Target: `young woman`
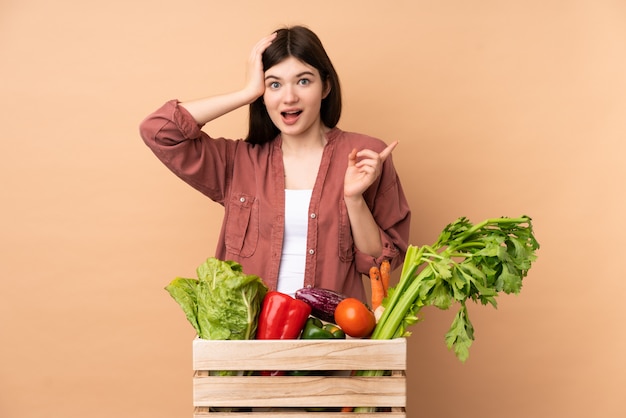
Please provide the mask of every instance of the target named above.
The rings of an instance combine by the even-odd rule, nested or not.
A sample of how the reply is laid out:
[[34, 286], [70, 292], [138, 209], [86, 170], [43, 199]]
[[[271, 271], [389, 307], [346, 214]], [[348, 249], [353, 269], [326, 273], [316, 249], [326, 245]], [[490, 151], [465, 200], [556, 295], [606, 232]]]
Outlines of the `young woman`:
[[[329, 289], [366, 301], [362, 274], [368, 274], [370, 268], [388, 258], [394, 268], [402, 264], [408, 244], [410, 224], [410, 210], [390, 156], [398, 141], [387, 145], [379, 139], [356, 133], [344, 132], [337, 127], [341, 111], [341, 94], [338, 76], [318, 37], [306, 27], [297, 26], [280, 30], [258, 41], [249, 56], [247, 80], [243, 88], [237, 91], [192, 101], [170, 100], [143, 121], [140, 129], [143, 140], [166, 166], [183, 180], [226, 209], [215, 257], [240, 263], [245, 273], [259, 275], [269, 287], [290, 294], [303, 287], [317, 287]], [[207, 123], [247, 104], [250, 112], [248, 136], [244, 141], [212, 137], [200, 129]]]

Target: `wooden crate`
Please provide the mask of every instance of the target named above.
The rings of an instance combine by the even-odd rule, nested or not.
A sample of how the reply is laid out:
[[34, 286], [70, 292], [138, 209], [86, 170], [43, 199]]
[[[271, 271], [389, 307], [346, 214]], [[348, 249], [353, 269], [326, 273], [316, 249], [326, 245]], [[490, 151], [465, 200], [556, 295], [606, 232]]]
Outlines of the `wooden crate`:
[[[310, 407], [335, 409], [346, 406], [361, 407], [377, 407], [377, 412], [353, 415], [372, 417], [406, 417], [406, 339], [380, 340], [357, 339], [335, 340], [263, 340], [229, 341], [204, 340], [197, 338], [193, 341], [193, 392], [194, 418], [243, 417], [279, 417], [298, 418], [347, 417], [348, 413], [323, 411], [311, 411]], [[302, 376], [261, 376], [258, 372], [265, 370], [310, 370], [312, 375]], [[362, 377], [350, 375], [354, 370], [385, 370], [390, 372], [380, 377]], [[254, 371], [258, 373], [235, 376], [221, 376], [209, 375], [212, 370]], [[222, 408], [239, 408], [238, 412], [225, 412]]]

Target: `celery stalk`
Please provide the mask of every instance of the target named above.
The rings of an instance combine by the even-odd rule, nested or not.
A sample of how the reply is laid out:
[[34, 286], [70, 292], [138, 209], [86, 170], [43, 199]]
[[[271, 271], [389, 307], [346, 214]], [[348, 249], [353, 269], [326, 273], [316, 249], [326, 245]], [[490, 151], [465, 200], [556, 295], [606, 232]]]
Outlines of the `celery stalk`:
[[[533, 234], [531, 219], [527, 215], [516, 218], [493, 218], [474, 225], [463, 217], [446, 226], [433, 246], [409, 246], [402, 269], [400, 279], [395, 288], [391, 288], [389, 297], [383, 302], [384, 310], [371, 337], [373, 339], [388, 339], [410, 335], [406, 328], [418, 321], [417, 314], [423, 306], [435, 306], [441, 309], [446, 309], [458, 302], [461, 306], [459, 313], [445, 338], [453, 349], [461, 361], [467, 360], [469, 346], [473, 340], [473, 332], [465, 304], [467, 300], [479, 301], [483, 304], [489, 303], [496, 307], [495, 298], [499, 292], [519, 293], [522, 281], [536, 257], [535, 252], [540, 247]], [[467, 334], [460, 338], [459, 333]]]
[[[389, 289], [389, 295], [383, 302], [384, 311], [370, 338], [375, 339], [388, 339], [410, 336], [406, 329], [418, 321], [417, 315], [422, 307], [430, 305], [445, 310], [457, 303], [461, 306], [444, 338], [449, 349], [453, 350], [459, 360], [465, 362], [469, 356], [469, 349], [474, 339], [474, 330], [469, 318], [466, 303], [469, 300], [498, 308], [495, 298], [500, 292], [517, 294], [521, 291], [522, 281], [535, 259], [539, 244], [534, 237], [531, 217], [523, 216], [516, 218], [492, 218], [473, 225], [463, 216], [445, 227], [435, 243], [430, 246], [408, 246], [398, 285]], [[357, 376], [384, 376], [383, 370], [358, 371]], [[376, 408], [358, 407], [354, 412], [375, 412]]]

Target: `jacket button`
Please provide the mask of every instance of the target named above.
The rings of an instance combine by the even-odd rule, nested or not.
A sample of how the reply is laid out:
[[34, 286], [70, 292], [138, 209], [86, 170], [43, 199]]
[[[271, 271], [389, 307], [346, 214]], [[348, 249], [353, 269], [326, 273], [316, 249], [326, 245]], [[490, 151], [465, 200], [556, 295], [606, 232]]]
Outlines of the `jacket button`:
[[317, 218], [316, 217], [316, 215], [317, 214], [313, 213], [309, 216], [313, 219]]
[[241, 203], [245, 202], [246, 198], [245, 200], [245, 197], [240, 197], [240, 202], [243, 202]]
[[309, 254], [313, 255], [315, 252], [315, 250], [314, 249], [310, 249], [309, 252]]

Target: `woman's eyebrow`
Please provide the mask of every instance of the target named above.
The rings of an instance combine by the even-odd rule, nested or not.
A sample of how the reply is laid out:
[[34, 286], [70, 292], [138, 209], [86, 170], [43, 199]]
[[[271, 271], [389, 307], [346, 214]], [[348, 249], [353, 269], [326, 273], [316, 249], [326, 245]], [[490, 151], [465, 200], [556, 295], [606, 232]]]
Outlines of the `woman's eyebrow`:
[[[295, 78], [299, 78], [306, 75], [312, 76], [316, 76], [315, 75], [313, 72], [309, 71], [305, 71], [295, 75], [297, 76], [293, 77]], [[271, 74], [267, 74], [269, 75], [265, 76], [265, 80], [272, 79], [280, 80], [281, 78], [277, 76]]]

